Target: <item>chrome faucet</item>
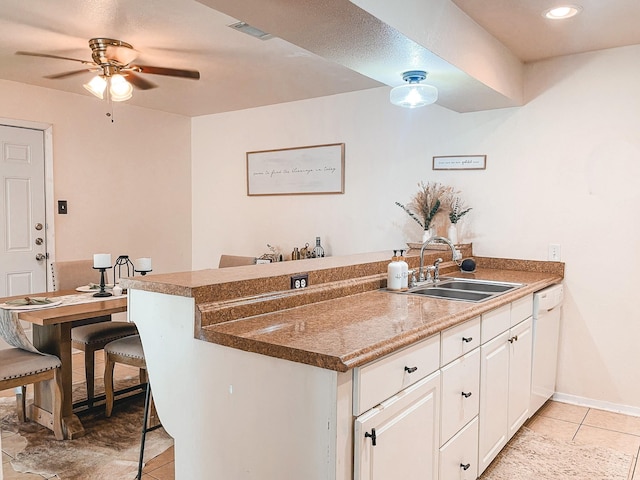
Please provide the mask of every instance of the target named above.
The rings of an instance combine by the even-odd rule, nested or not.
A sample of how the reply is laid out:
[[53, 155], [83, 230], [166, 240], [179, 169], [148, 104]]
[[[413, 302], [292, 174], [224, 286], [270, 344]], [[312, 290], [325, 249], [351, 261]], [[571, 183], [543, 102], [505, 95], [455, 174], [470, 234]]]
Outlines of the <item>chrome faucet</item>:
[[[423, 243], [420, 252], [420, 264], [418, 272], [418, 281], [421, 282], [425, 281], [425, 276], [423, 272], [424, 268], [424, 250], [430, 243], [435, 242], [439, 242], [446, 243], [450, 248], [452, 252], [452, 260], [458, 263], [457, 253], [456, 252], [455, 245], [448, 239], [444, 237], [438, 236], [432, 236]], [[434, 264], [434, 281], [437, 281], [439, 276], [439, 263], [442, 262], [442, 259], [438, 259]]]

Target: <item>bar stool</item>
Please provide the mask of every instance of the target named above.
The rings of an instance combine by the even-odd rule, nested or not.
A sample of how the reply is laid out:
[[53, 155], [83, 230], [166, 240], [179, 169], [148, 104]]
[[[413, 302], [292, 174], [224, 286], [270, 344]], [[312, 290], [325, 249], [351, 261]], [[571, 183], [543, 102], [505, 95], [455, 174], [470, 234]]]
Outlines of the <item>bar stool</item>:
[[116, 363], [120, 363], [139, 368], [140, 383], [146, 383], [146, 391], [138, 471], [137, 480], [141, 479], [146, 433], [160, 427], [161, 426], [159, 422], [156, 414], [146, 370], [146, 363], [144, 353], [139, 335], [133, 335], [110, 342], [104, 347], [105, 359], [105, 367], [104, 380], [106, 401], [105, 406], [105, 413], [106, 417], [110, 417], [112, 413], [115, 395], [113, 377], [114, 368]]
[[11, 348], [0, 351], [0, 391], [18, 387], [22, 390], [16, 397], [19, 420], [23, 422], [27, 421], [26, 406], [26, 385], [49, 380], [53, 404], [52, 418], [49, 425], [57, 440], [64, 440], [64, 435], [62, 425], [62, 390], [60, 374], [61, 361], [55, 356], [31, 352], [20, 348]]
[[[106, 344], [114, 340], [138, 333], [135, 325], [129, 322], [111, 321], [111, 315], [106, 315], [72, 323], [71, 333], [72, 347], [84, 351], [85, 376], [87, 395], [87, 406], [92, 407], [94, 399], [95, 352], [103, 349]], [[51, 263], [53, 286], [54, 290], [67, 290], [74, 289], [79, 286], [95, 283], [97, 273], [93, 268], [92, 260], [78, 260], [80, 261], [56, 262]]]

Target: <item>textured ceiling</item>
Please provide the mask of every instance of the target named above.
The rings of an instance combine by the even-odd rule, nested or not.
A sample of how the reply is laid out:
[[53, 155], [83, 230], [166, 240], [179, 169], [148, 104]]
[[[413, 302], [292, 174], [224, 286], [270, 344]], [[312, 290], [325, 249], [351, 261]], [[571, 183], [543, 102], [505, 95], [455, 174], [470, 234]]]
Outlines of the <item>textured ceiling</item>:
[[[135, 92], [129, 104], [191, 116], [235, 110], [402, 83], [400, 75], [403, 70], [419, 67], [429, 70], [429, 80], [441, 90], [439, 104], [456, 111], [471, 111], [519, 104], [517, 78], [512, 92], [497, 80], [508, 78], [475, 39], [489, 36], [497, 59], [511, 57], [511, 65], [525, 61], [640, 42], [640, 31], [631, 22], [640, 18], [640, 0], [583, 0], [584, 13], [565, 24], [551, 24], [539, 15], [549, 0], [407, 0], [402, 4], [407, 11], [404, 19], [393, 2], [374, 0], [138, 0], [0, 0], [0, 78], [89, 96], [81, 86], [93, 76], [90, 72], [78, 76], [54, 80], [43, 77], [76, 69], [81, 65], [76, 62], [14, 55], [15, 51], [22, 50], [90, 60], [89, 38], [98, 37], [116, 38], [132, 44], [138, 53], [138, 63], [166, 67], [196, 69], [202, 73], [199, 81], [147, 75], [159, 88]], [[226, 26], [241, 19], [273, 33], [274, 38], [261, 41]], [[413, 14], [412, 6], [427, 10], [427, 14]]]

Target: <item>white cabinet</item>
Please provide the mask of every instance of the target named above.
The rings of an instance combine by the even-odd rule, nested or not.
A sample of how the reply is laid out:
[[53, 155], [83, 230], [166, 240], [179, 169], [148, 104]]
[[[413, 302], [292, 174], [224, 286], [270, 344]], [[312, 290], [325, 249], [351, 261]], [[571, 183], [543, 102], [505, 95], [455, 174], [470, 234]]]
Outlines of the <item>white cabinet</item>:
[[511, 339], [513, 339], [509, 346], [510, 350], [509, 369], [509, 404], [508, 408], [509, 430], [509, 438], [511, 438], [529, 417], [532, 356], [532, 319], [530, 318], [520, 323], [518, 326], [511, 329]]
[[[506, 315], [507, 309], [503, 308], [487, 313], [487, 328], [482, 324], [483, 341], [480, 358], [481, 365], [480, 386], [479, 441], [479, 474], [481, 474], [528, 417], [530, 394], [532, 341], [531, 295], [513, 303], [510, 308], [508, 324]], [[496, 333], [501, 329], [496, 326], [512, 326], [501, 333]], [[482, 323], [486, 320], [483, 314]]]
[[387, 480], [395, 478], [405, 480], [438, 480], [439, 421], [440, 417], [440, 372], [438, 371], [408, 387], [357, 418], [354, 429], [354, 480]]
[[363, 366], [354, 369], [353, 376], [353, 408], [354, 416], [357, 416], [407, 387], [437, 370], [440, 365], [440, 335], [434, 335], [416, 344]]
[[442, 398], [441, 443], [445, 443], [457, 432], [478, 415], [480, 394], [479, 387], [480, 350], [476, 349], [459, 358], [442, 368]]
[[[475, 480], [478, 476], [477, 453], [478, 425], [478, 418], [476, 417], [444, 445], [440, 450], [440, 480]], [[399, 477], [390, 477], [393, 478], [401, 478]]]

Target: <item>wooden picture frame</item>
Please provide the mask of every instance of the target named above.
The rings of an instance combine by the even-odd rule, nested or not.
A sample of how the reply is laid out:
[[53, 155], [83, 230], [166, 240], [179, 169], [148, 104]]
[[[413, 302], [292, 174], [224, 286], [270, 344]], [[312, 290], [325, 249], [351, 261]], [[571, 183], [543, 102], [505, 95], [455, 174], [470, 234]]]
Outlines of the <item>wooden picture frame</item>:
[[458, 156], [433, 156], [432, 170], [486, 170], [486, 155], [460, 155]]
[[246, 153], [247, 186], [247, 196], [272, 195], [332, 194], [344, 194], [344, 178], [345, 144], [341, 143], [249, 152]]

